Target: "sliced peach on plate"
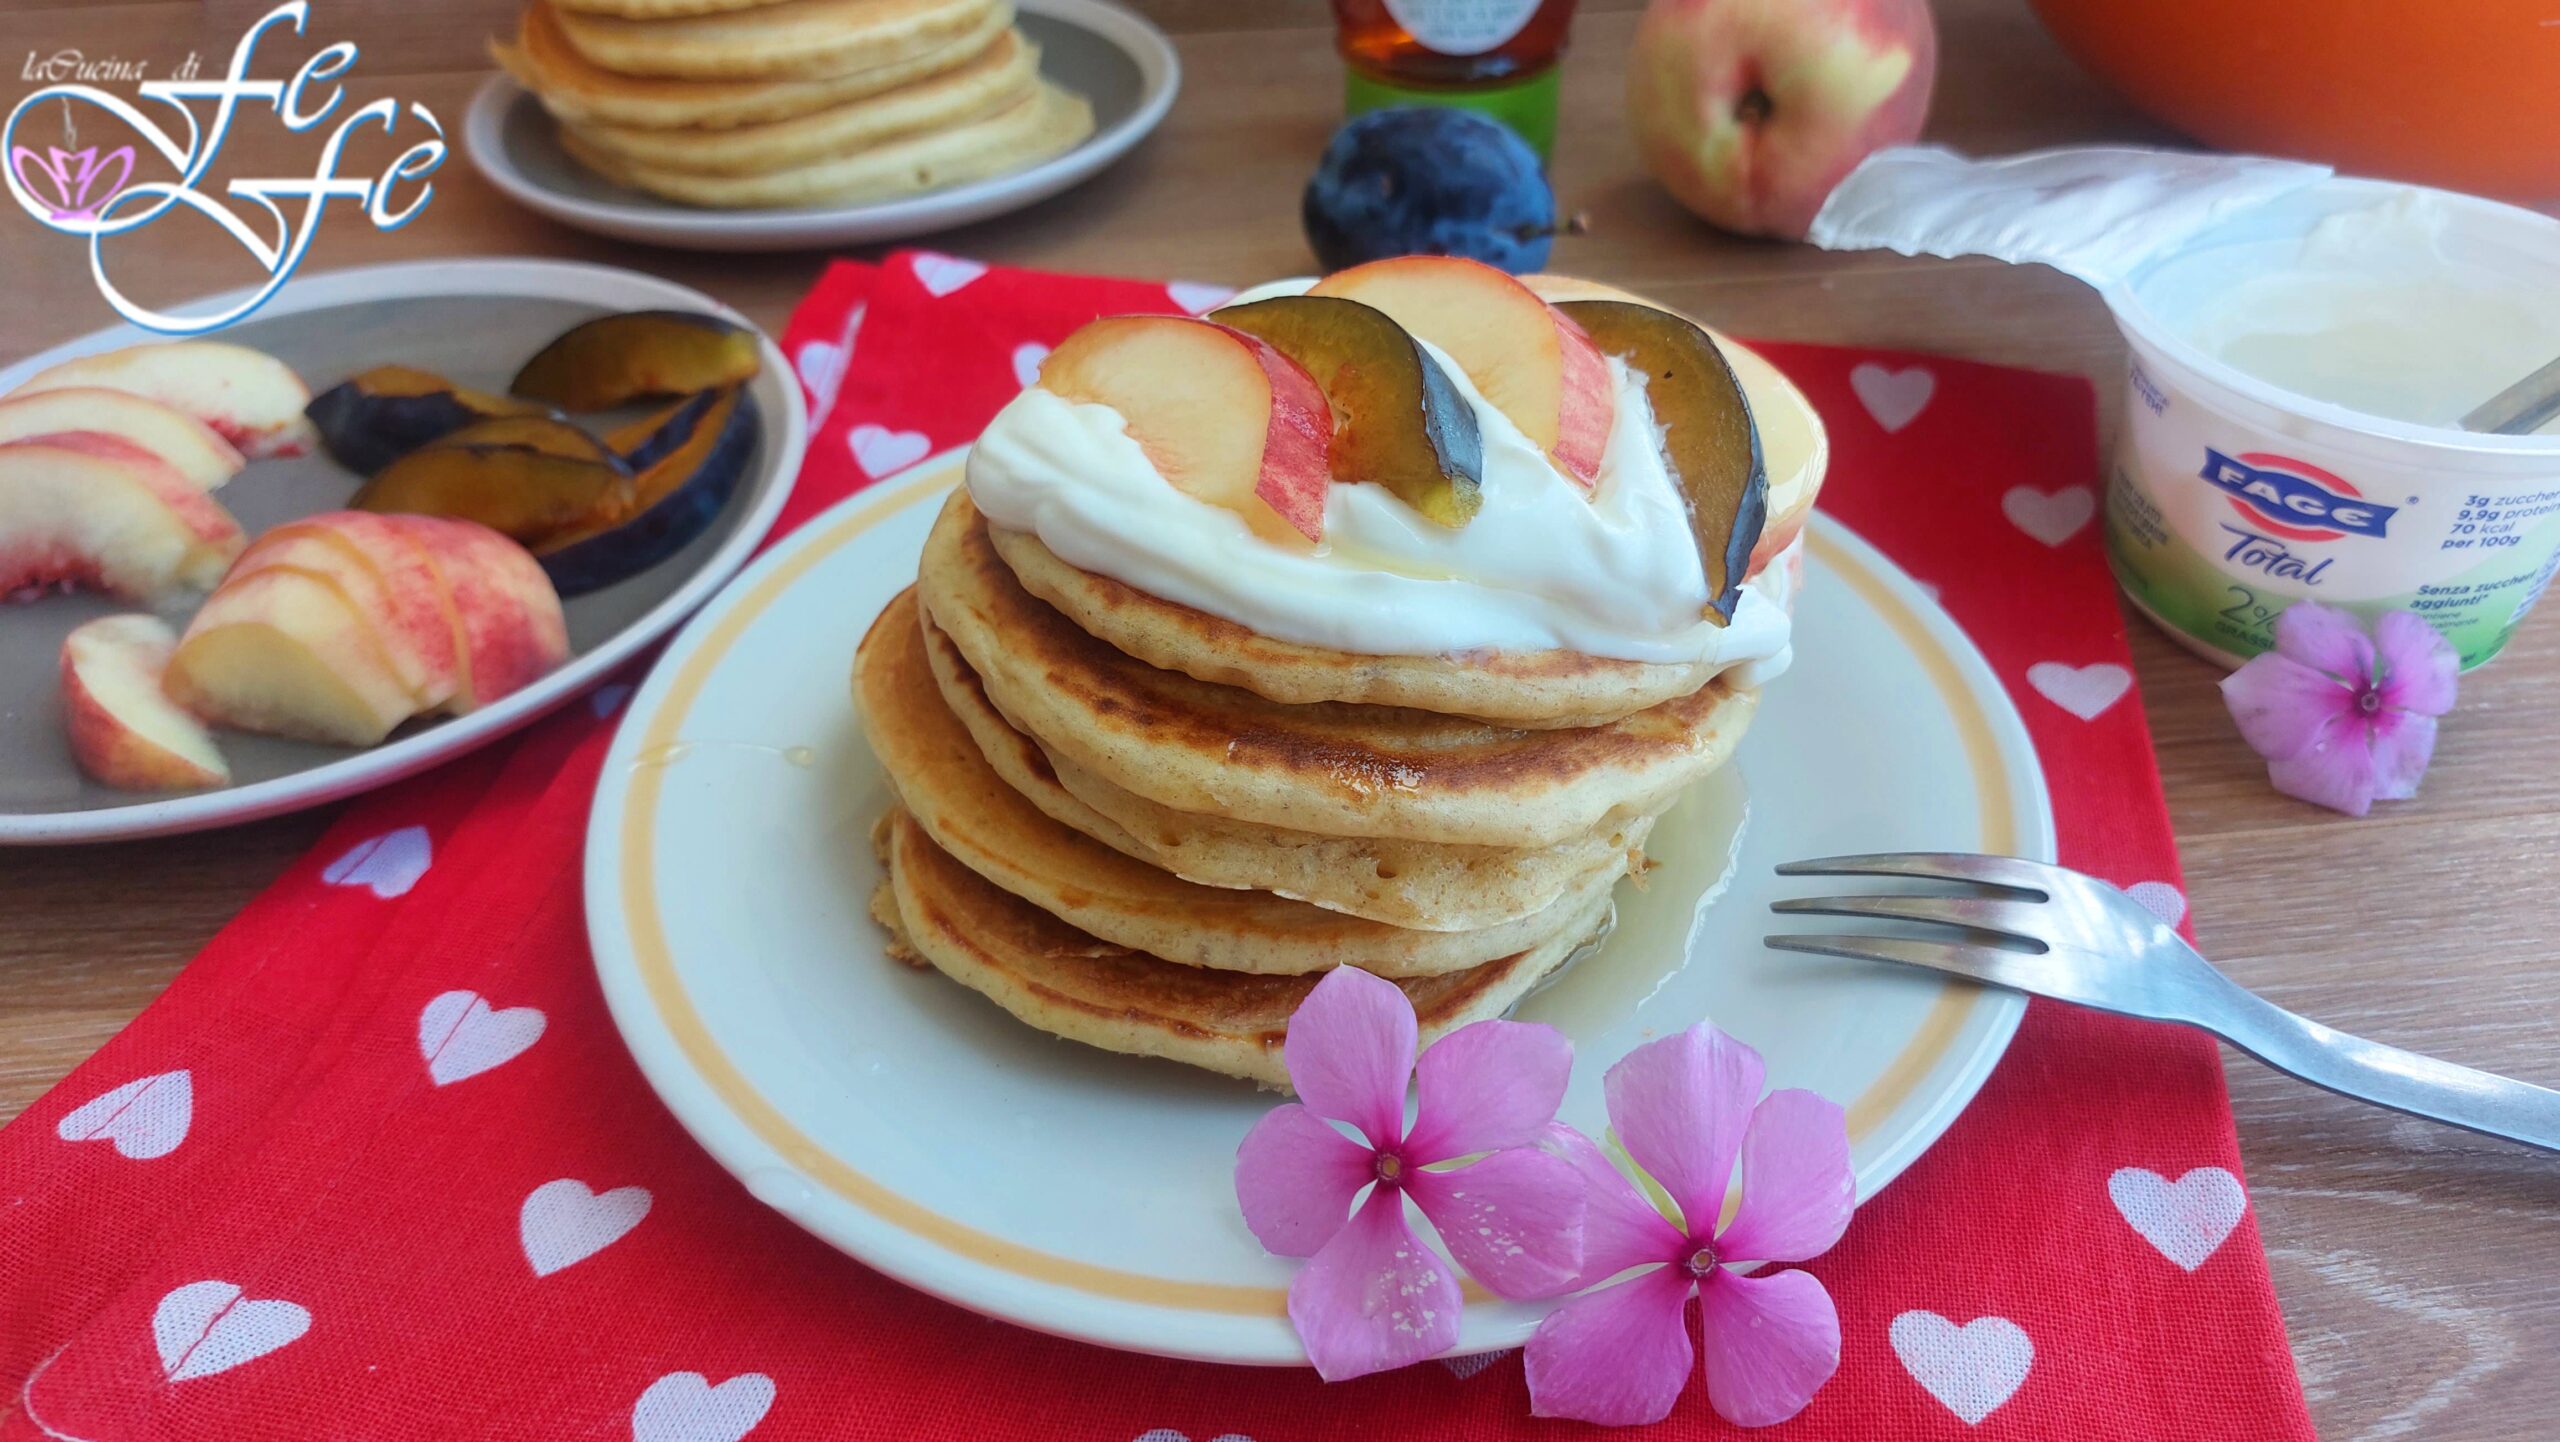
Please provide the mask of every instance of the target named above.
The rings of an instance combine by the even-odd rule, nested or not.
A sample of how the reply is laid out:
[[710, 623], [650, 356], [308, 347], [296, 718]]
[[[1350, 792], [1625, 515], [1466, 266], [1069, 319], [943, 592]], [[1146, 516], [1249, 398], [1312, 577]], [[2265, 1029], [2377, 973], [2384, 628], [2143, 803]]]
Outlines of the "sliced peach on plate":
[[21, 384], [11, 395], [27, 395], [73, 387], [95, 387], [123, 391], [155, 400], [198, 419], [249, 458], [301, 455], [310, 450], [316, 436], [303, 413], [312, 396], [296, 373], [264, 353], [231, 343], [199, 340], [140, 345], [76, 358], [50, 367]]
[[143, 448], [202, 491], [213, 491], [227, 482], [244, 464], [240, 453], [213, 430], [191, 416], [145, 397], [101, 387], [76, 386], [0, 398], [0, 443], [68, 432], [92, 432], [117, 436]]
[[557, 593], [535, 559], [513, 540], [476, 523], [440, 517], [393, 516], [422, 553], [439, 581], [441, 597], [457, 646], [460, 689], [450, 708], [456, 715], [482, 707], [534, 681], [560, 664], [569, 654], [565, 620]]
[[64, 640], [60, 654], [60, 689], [67, 739], [80, 770], [103, 785], [130, 790], [184, 790], [228, 785], [229, 767], [201, 722], [165, 695], [161, 679], [178, 637], [169, 624], [154, 615], [126, 614], [97, 618], [74, 629]]
[[1481, 262], [1450, 256], [1404, 256], [1357, 265], [1324, 278], [1308, 294], [1353, 299], [1385, 312], [1408, 332], [1442, 349], [1464, 370], [1479, 392], [1586, 491], [1594, 488], [1615, 413], [1615, 396], [1605, 359], [1581, 328], [1513, 277]]
[[193, 617], [172, 656], [163, 682], [170, 697], [208, 722], [243, 730], [357, 747], [376, 745], [416, 709], [369, 619], [333, 576], [285, 566], [271, 566], [226, 579]]
[[403, 535], [393, 519], [359, 512], [331, 512], [303, 518], [263, 533], [241, 557], [225, 584], [270, 567], [283, 567], [328, 578], [366, 619], [390, 665], [411, 696], [415, 711], [428, 713], [445, 710], [461, 690], [453, 631], [443, 606], [437, 577], [423, 553]]
[[1043, 363], [1039, 385], [1069, 400], [1109, 405], [1123, 416], [1130, 434], [1169, 483], [1196, 498], [1234, 511], [1264, 538], [1295, 544], [1320, 541], [1329, 479], [1332, 414], [1316, 381], [1268, 342], [1239, 330], [1186, 317], [1143, 315], [1106, 318], [1087, 324], [1063, 341]]
[[32, 595], [57, 586], [91, 586], [149, 606], [213, 586], [244, 544], [239, 525], [217, 501], [138, 443], [101, 432], [74, 431], [0, 443], [0, 597]]
[[1438, 524], [1463, 526], [1481, 506], [1482, 445], [1475, 415], [1437, 361], [1385, 313], [1355, 300], [1316, 296], [1281, 296], [1213, 311], [1208, 319], [1266, 340], [1315, 379], [1334, 414], [1332, 473], [1337, 481], [1378, 483]]
[[1579, 324], [1605, 353], [1617, 356], [1644, 380], [1667, 468], [1684, 496], [1705, 569], [1710, 613], [1729, 621], [1767, 519], [1768, 485], [1757, 431], [1744, 390], [1718, 345], [1701, 327], [1673, 313], [1645, 305], [1611, 300], [1561, 301], [1556, 307]]

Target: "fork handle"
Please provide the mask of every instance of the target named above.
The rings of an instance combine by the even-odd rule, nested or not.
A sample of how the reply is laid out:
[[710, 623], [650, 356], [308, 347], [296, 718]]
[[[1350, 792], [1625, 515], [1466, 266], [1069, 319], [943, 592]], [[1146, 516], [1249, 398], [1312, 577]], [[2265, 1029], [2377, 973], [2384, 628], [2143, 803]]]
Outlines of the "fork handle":
[[2553, 1151], [2560, 1151], [2560, 1092], [2341, 1033], [2286, 1010], [2234, 984], [2206, 1028], [2265, 1063], [2330, 1091], [2443, 1123]]

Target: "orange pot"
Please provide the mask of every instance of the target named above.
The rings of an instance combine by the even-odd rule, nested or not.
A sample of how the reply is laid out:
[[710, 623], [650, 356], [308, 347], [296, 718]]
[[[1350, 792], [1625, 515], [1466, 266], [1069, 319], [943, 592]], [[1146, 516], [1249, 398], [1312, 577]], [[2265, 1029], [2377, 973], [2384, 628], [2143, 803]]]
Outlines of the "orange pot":
[[2046, 25], [2074, 57], [2152, 115], [2215, 147], [2323, 161], [2348, 172], [2403, 179], [2533, 203], [2560, 201], [2560, 8], [2550, 0], [2030, 0]]

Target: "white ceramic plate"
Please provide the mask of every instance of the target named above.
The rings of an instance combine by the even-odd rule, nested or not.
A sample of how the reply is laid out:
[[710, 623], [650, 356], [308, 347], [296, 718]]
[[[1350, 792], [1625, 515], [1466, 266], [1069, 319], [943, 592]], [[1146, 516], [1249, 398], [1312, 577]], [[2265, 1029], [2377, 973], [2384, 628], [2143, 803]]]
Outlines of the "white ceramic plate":
[[1063, 155], [1010, 174], [907, 197], [848, 205], [720, 211], [682, 206], [602, 179], [575, 162], [557, 142], [555, 124], [535, 97], [501, 73], [479, 90], [465, 118], [464, 145], [482, 174], [518, 203], [569, 226], [621, 239], [699, 250], [758, 251], [885, 242], [947, 230], [1029, 206], [1085, 181], [1123, 155], [1162, 120], [1180, 85], [1180, 64], [1170, 41], [1148, 21], [1103, 0], [1017, 0], [1018, 26], [1041, 47], [1043, 77], [1087, 97], [1095, 111], [1095, 132]]
[[[873, 616], [913, 575], [924, 532], [959, 466], [947, 457], [837, 507], [758, 562], [688, 626], [631, 705], [604, 770], [588, 835], [588, 926], [606, 999], [642, 1071], [690, 1132], [758, 1197], [833, 1244], [912, 1285], [990, 1315], [1104, 1345], [1222, 1362], [1292, 1364], [1304, 1359], [1281, 1309], [1290, 1266], [1262, 1252], [1239, 1220], [1229, 1177], [1237, 1141], [1276, 1098], [1172, 1063], [1124, 1058], [1040, 1036], [961, 986], [888, 960], [866, 906], [878, 874], [867, 837], [890, 792], [849, 708], [849, 660]], [[1935, 1141], [1990, 1072], [2023, 1012], [2023, 999], [1919, 974], [1766, 952], [1776, 862], [1842, 852], [1928, 847], [2052, 857], [2050, 808], [2027, 734], [1992, 674], [1952, 622], [1880, 554], [1826, 519], [1813, 528], [1795, 668], [1769, 691], [1736, 765], [1683, 800], [1654, 835], [1651, 885], [1620, 888], [1621, 926], [1605, 947], [1526, 1001], [1517, 1014], [1563, 1027], [1580, 1058], [1563, 1119], [1597, 1134], [1602, 1070], [1634, 1045], [1709, 1016], [1768, 1055], [1773, 1086], [1807, 1086], [1847, 1104], [1862, 1200]], [[1545, 1309], [1471, 1300], [1459, 1351], [1518, 1345]]]
[[[217, 736], [236, 779], [227, 789], [176, 795], [116, 791], [83, 779], [61, 734], [55, 659], [62, 637], [85, 619], [132, 607], [102, 596], [80, 594], [0, 607], [0, 844], [96, 841], [186, 832], [248, 821], [339, 799], [399, 779], [506, 735], [571, 696], [670, 631], [742, 566], [782, 506], [805, 445], [806, 417], [798, 383], [780, 351], [767, 339], [762, 373], [750, 388], [762, 416], [762, 436], [737, 489], [707, 532], [655, 567], [565, 602], [572, 656], [560, 670], [463, 718], [408, 724], [378, 747], [362, 751], [225, 732]], [[217, 333], [220, 339], [267, 351], [296, 369], [317, 391], [371, 365], [399, 362], [434, 370], [462, 384], [503, 391], [516, 366], [565, 328], [599, 313], [652, 308], [711, 311], [746, 325], [745, 318], [692, 289], [620, 269], [557, 262], [487, 259], [430, 261], [350, 269], [295, 279], [257, 313]], [[251, 534], [299, 515], [341, 507], [360, 481], [323, 455], [252, 463], [217, 494]], [[36, 371], [72, 356], [161, 339], [130, 326], [96, 332], [0, 371], [0, 394]], [[185, 309], [226, 308], [245, 292]]]

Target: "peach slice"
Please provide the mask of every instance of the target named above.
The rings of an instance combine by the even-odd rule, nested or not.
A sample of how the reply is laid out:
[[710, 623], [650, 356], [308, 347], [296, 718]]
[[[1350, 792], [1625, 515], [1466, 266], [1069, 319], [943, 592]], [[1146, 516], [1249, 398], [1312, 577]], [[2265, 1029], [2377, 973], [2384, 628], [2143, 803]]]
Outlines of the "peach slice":
[[60, 654], [61, 696], [68, 742], [81, 771], [102, 784], [132, 791], [198, 789], [229, 784], [229, 768], [205, 727], [163, 693], [162, 676], [177, 639], [175, 631], [157, 616], [128, 614], [97, 618], [74, 629], [64, 640]]
[[66, 432], [97, 432], [120, 437], [142, 447], [201, 490], [212, 491], [226, 483], [244, 464], [240, 453], [207, 426], [181, 411], [141, 396], [100, 387], [76, 386], [0, 398], [0, 443]]
[[348, 511], [310, 516], [266, 532], [244, 552], [228, 579], [232, 581], [275, 565], [327, 578], [369, 622], [385, 655], [420, 712], [443, 711], [462, 691], [453, 633], [441, 600], [440, 583], [425, 557], [389, 518]]
[[1441, 348], [1464, 370], [1480, 392], [1587, 492], [1594, 487], [1615, 413], [1615, 395], [1605, 359], [1581, 328], [1512, 276], [1476, 261], [1450, 256], [1404, 256], [1354, 266], [1323, 279], [1308, 294], [1354, 299], [1384, 312], [1411, 333]]
[[415, 710], [412, 695], [391, 666], [368, 620], [329, 577], [282, 566], [271, 566], [226, 580], [199, 610], [175, 648], [163, 682], [170, 697], [207, 721], [237, 729], [358, 747], [376, 745]]
[[56, 585], [90, 585], [149, 606], [213, 586], [244, 543], [238, 524], [218, 502], [138, 443], [101, 432], [73, 431], [0, 443], [0, 597], [34, 594]]
[[517, 543], [478, 523], [448, 518], [405, 515], [381, 518], [397, 524], [422, 554], [437, 579], [442, 603], [456, 647], [459, 686], [449, 709], [457, 715], [484, 706], [536, 680], [560, 664], [569, 653], [564, 617], [556, 591], [536, 560]]
[[1258, 535], [1289, 544], [1321, 540], [1334, 420], [1323, 393], [1307, 372], [1260, 338], [1206, 320], [1141, 314], [1092, 321], [1065, 339], [1042, 364], [1039, 384], [1069, 400], [1109, 405], [1123, 416], [1129, 432], [1168, 481], [1189, 495], [1237, 512]]
[[226, 342], [181, 341], [129, 347], [65, 361], [35, 375], [10, 394], [21, 396], [74, 387], [96, 387], [122, 391], [153, 399], [198, 419], [251, 459], [304, 454], [316, 443], [316, 433], [303, 412], [312, 397], [303, 381], [282, 363], [261, 352]]

